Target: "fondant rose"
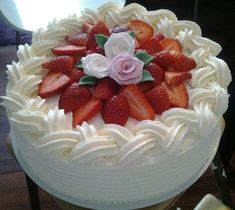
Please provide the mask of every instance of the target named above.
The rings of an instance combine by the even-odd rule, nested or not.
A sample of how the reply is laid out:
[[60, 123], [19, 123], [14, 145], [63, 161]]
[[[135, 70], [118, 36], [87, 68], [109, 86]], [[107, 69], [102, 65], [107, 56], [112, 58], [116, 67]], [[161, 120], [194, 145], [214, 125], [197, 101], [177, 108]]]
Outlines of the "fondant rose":
[[90, 54], [85, 57], [84, 56], [81, 60], [83, 65], [84, 72], [88, 75], [93, 76], [97, 78], [102, 78], [109, 75], [108, 70], [110, 60], [106, 58], [106, 57], [102, 55], [97, 53], [92, 53], [94, 54]]
[[110, 36], [108, 40], [105, 44], [104, 46], [105, 54], [110, 60], [116, 56], [116, 55], [124, 53], [129, 53], [133, 54], [135, 50], [135, 40], [129, 34], [125, 32], [120, 32], [122, 33], [114, 33]]
[[120, 54], [113, 58], [110, 63], [109, 68], [109, 74], [112, 79], [114, 79], [117, 83], [121, 85], [136, 84], [140, 82], [142, 78], [143, 74], [143, 69], [144, 63], [140, 60], [129, 53], [123, 53], [125, 54]]

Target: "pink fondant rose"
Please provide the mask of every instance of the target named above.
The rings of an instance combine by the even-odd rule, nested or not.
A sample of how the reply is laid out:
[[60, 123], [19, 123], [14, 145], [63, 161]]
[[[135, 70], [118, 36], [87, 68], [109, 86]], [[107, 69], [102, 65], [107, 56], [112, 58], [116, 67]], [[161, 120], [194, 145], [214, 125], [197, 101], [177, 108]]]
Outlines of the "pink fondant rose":
[[116, 81], [117, 83], [121, 85], [136, 84], [140, 82], [142, 78], [143, 74], [143, 69], [144, 63], [140, 60], [129, 53], [123, 53], [125, 54], [120, 54], [114, 57], [111, 61], [108, 69], [110, 77]]

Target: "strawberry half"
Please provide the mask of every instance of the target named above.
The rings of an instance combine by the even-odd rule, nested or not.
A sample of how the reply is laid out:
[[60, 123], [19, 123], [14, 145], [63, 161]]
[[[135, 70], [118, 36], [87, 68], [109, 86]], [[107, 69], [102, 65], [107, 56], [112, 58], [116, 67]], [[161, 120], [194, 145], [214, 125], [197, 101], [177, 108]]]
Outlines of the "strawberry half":
[[98, 45], [95, 39], [95, 35], [98, 34], [102, 34], [108, 36], [110, 36], [110, 32], [108, 27], [107, 26], [103, 21], [100, 21], [98, 22], [92, 27], [90, 32], [88, 36], [87, 48], [90, 49], [96, 49], [96, 48]]
[[94, 95], [96, 98], [103, 99], [107, 99], [111, 97], [117, 93], [118, 91], [118, 85], [114, 80], [109, 77], [108, 77], [98, 80], [98, 82], [95, 88]]
[[128, 119], [129, 115], [129, 106], [127, 101], [125, 97], [121, 95], [115, 95], [107, 100], [104, 105], [102, 109], [102, 117], [105, 123], [110, 124], [116, 124], [124, 126], [126, 123]]
[[189, 80], [192, 79], [192, 74], [189, 72], [165, 72], [165, 82], [170, 85], [173, 85], [181, 83], [185, 81], [185, 80]]
[[186, 72], [191, 70], [196, 67], [196, 62], [192, 59], [181, 53], [176, 51], [162, 51], [160, 52], [159, 52], [154, 55], [155, 57], [153, 61], [155, 63], [161, 66], [162, 69], [166, 71], [171, 71]]
[[64, 109], [64, 110], [66, 113], [74, 110], [78, 108], [82, 105], [86, 103], [90, 99], [92, 95], [90, 90], [88, 87], [84, 86], [79, 86], [77, 82], [75, 82], [67, 88], [62, 94], [59, 99], [59, 103], [58, 101], [59, 107], [60, 109]]
[[88, 102], [84, 104], [74, 111], [73, 112], [73, 123], [72, 123], [74, 128], [77, 126], [75, 125], [80, 125], [83, 123], [81, 122], [87, 121], [91, 119], [98, 113], [101, 111], [102, 105], [102, 101], [99, 99], [92, 97]]
[[152, 107], [146, 98], [144, 94], [141, 89], [137, 85], [131, 84], [132, 85], [128, 85], [120, 94], [120, 95], [125, 96], [126, 100], [127, 99], [129, 106], [129, 116], [137, 120], [143, 120], [148, 119], [153, 120], [155, 117], [155, 113]]
[[167, 93], [163, 87], [161, 86], [163, 85], [159, 85], [154, 88], [146, 93], [146, 96], [153, 108], [156, 114], [160, 114], [165, 111], [169, 109], [170, 108], [170, 104], [169, 99]]
[[159, 41], [153, 37], [152, 38], [145, 40], [147, 41], [142, 42], [140, 46], [138, 47], [141, 49], [145, 49], [148, 53], [152, 55], [158, 52], [163, 50], [163, 48]]
[[83, 46], [87, 46], [88, 37], [88, 33], [84, 33], [82, 32], [74, 35], [68, 36], [65, 37], [65, 39], [69, 44], [74, 45]]
[[175, 39], [171, 39], [167, 38], [165, 39], [163, 39], [160, 43], [163, 49], [167, 51], [175, 51], [182, 52], [182, 47], [179, 41]]
[[59, 56], [51, 58], [48, 61], [42, 64], [43, 67], [52, 71], [60, 71], [66, 74], [70, 74], [72, 71], [74, 67], [75, 62], [74, 57], [70, 56]]
[[164, 35], [160, 33], [156, 33], [156, 35], [155, 33], [153, 37], [160, 42], [161, 41], [166, 38], [165, 37]]
[[74, 68], [72, 72], [69, 76], [70, 80], [71, 78], [71, 83], [75, 82], [79, 82], [79, 81], [82, 77], [86, 75], [83, 70], [82, 70], [75, 68]]
[[145, 92], [151, 89], [155, 86], [155, 82], [151, 81], [147, 81], [145, 82], [141, 82], [137, 84], [141, 89], [144, 93]]
[[159, 85], [164, 79], [164, 73], [165, 73], [159, 65], [155, 63], [151, 62], [144, 67], [144, 68], [151, 73], [152, 76], [155, 80], [155, 85]]
[[130, 20], [127, 25], [130, 29], [131, 30], [135, 32], [136, 37], [140, 43], [140, 44], [146, 41], [152, 37], [154, 33], [154, 31], [153, 27], [146, 23], [140, 20]]
[[174, 85], [167, 85], [167, 84], [163, 82], [162, 85], [166, 92], [169, 98], [170, 106], [173, 107], [187, 108], [188, 106], [188, 101], [189, 99], [187, 90], [184, 84], [182, 83], [181, 83]]
[[86, 51], [86, 47], [82, 46], [71, 45], [68, 45], [64, 46], [56, 47], [52, 49], [52, 53], [56, 55], [84, 55]]
[[53, 96], [60, 93], [68, 87], [71, 81], [69, 77], [61, 72], [50, 72], [43, 78], [42, 82], [39, 87], [38, 95], [44, 98], [48, 97]]

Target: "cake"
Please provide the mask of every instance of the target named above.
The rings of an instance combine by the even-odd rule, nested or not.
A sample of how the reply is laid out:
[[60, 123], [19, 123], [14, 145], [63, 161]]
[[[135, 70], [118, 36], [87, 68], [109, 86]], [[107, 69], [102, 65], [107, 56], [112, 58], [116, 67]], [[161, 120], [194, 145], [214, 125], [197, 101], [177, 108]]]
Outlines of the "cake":
[[[86, 9], [79, 18], [75, 15], [59, 21], [51, 22], [46, 29], [40, 29], [33, 33], [32, 45], [20, 45], [17, 54], [19, 60], [7, 66], [8, 82], [3, 102], [7, 112], [11, 129], [10, 134], [17, 159], [27, 174], [40, 186], [53, 195], [72, 203], [90, 208], [107, 209], [131, 209], [143, 207], [161, 202], [182, 192], [201, 176], [212, 161], [218, 146], [221, 135], [221, 119], [228, 106], [228, 97], [227, 88], [231, 80], [230, 72], [226, 63], [217, 57], [221, 49], [220, 45], [202, 36], [200, 27], [195, 22], [178, 20], [175, 14], [167, 10], [148, 11], [143, 6], [133, 3], [122, 8], [113, 3], [107, 3], [95, 10]], [[70, 97], [76, 93], [76, 98]]]

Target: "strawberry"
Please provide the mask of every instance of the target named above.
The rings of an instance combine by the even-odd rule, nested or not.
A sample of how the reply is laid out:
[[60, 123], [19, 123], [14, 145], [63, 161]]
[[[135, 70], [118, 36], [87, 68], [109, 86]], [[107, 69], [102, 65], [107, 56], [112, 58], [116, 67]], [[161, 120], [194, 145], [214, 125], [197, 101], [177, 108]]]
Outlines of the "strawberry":
[[143, 120], [148, 119], [153, 120], [155, 117], [155, 113], [152, 107], [146, 98], [144, 94], [141, 89], [136, 85], [133, 84], [129, 85], [119, 94], [125, 96], [126, 100], [127, 99], [129, 106], [129, 116], [137, 120]]
[[99, 45], [96, 42], [95, 38], [95, 34], [102, 34], [108, 36], [110, 36], [110, 32], [108, 27], [107, 26], [103, 21], [100, 21], [98, 22], [92, 27], [90, 32], [88, 36], [88, 40], [87, 45], [88, 49], [94, 49]]
[[72, 71], [74, 67], [75, 61], [74, 62], [74, 57], [70, 56], [59, 56], [51, 58], [46, 62], [41, 65], [47, 69], [54, 71], [60, 71], [66, 74], [70, 74]]
[[154, 33], [154, 31], [153, 27], [146, 23], [140, 20], [130, 20], [127, 25], [130, 29], [131, 30], [135, 32], [136, 37], [140, 43], [140, 44], [144, 42], [152, 37]]
[[143, 41], [139, 47], [141, 49], [145, 49], [148, 53], [152, 55], [158, 52], [163, 50], [163, 48], [158, 40], [152, 37], [153, 38], [147, 39], [144, 43]]
[[174, 85], [167, 85], [167, 84], [163, 82], [162, 85], [166, 92], [169, 98], [170, 104], [171, 107], [175, 107], [186, 108], [188, 107], [188, 101], [189, 99], [187, 90], [184, 84], [182, 83], [181, 83]]
[[56, 55], [84, 55], [86, 51], [86, 47], [82, 46], [70, 45], [65, 45], [67, 46], [62, 46], [56, 47], [52, 49], [52, 53]]
[[83, 56], [81, 55], [73, 55], [75, 62], [75, 63], [79, 63], [81, 59]]
[[59, 106], [60, 109], [64, 109], [64, 110], [66, 113], [74, 110], [78, 108], [82, 105], [88, 102], [92, 95], [90, 90], [88, 87], [84, 86], [79, 86], [77, 82], [75, 82], [71, 84], [61, 95], [58, 102]]
[[164, 88], [163, 88], [161, 84], [151, 90], [146, 93], [146, 96], [153, 108], [156, 114], [160, 114], [165, 111], [169, 109], [170, 108], [170, 104], [169, 99], [167, 93]]
[[91, 30], [93, 26], [93, 24], [88, 23], [84, 23], [82, 26], [82, 32], [86, 33], [90, 33]]
[[69, 44], [74, 45], [83, 46], [87, 46], [88, 37], [88, 33], [84, 33], [82, 32], [74, 35], [68, 36], [65, 37], [65, 39]]
[[125, 32], [129, 30], [128, 26], [124, 25], [118, 25], [112, 29], [111, 32], [112, 33], [116, 33]]
[[43, 79], [42, 82], [39, 87], [38, 95], [44, 98], [48, 97], [53, 96], [61, 92], [66, 89], [69, 85], [71, 81], [69, 77], [61, 72], [54, 72], [50, 71]]
[[107, 99], [111, 97], [115, 94], [117, 93], [118, 89], [118, 85], [114, 80], [109, 77], [104, 77], [106, 78], [99, 79], [97, 84], [95, 88], [94, 95], [96, 97], [100, 99]]
[[167, 51], [175, 51], [182, 52], [182, 47], [179, 41], [175, 39], [171, 39], [165, 38], [167, 39], [163, 39], [160, 43], [163, 49]]
[[129, 115], [129, 106], [127, 101], [125, 97], [121, 95], [114, 95], [114, 96], [108, 99], [105, 103], [102, 109], [102, 117], [105, 123], [110, 124], [116, 124], [124, 126], [126, 123], [128, 119]]
[[82, 77], [86, 75], [83, 70], [75, 68], [74, 69], [70, 75], [69, 76], [70, 80], [71, 78], [71, 83], [76, 82], [78, 82]]
[[137, 84], [141, 89], [144, 93], [145, 92], [153, 88], [155, 84], [155, 83], [151, 81], [147, 81], [145, 82], [141, 82]]
[[151, 62], [145, 66], [145, 69], [150, 72], [152, 76], [155, 80], [155, 85], [159, 85], [164, 79], [164, 72], [160, 66], [159, 65], [152, 62]]
[[190, 80], [192, 78], [192, 74], [189, 72], [165, 72], [165, 82], [170, 85], [173, 85], [181, 83], [185, 81], [186, 80]]
[[160, 33], [156, 33], [156, 35], [155, 33], [153, 37], [160, 42], [161, 41], [166, 38], [164, 36], [164, 35]]
[[102, 101], [99, 99], [92, 97], [88, 102], [84, 104], [74, 111], [73, 112], [73, 124], [72, 122], [74, 129], [76, 126], [77, 125], [81, 125], [82, 123], [82, 122], [90, 120], [94, 116], [101, 111], [102, 105]]
[[181, 53], [176, 51], [162, 51], [160, 52], [159, 52], [154, 55], [155, 57], [153, 61], [154, 62], [162, 67], [163, 70], [167, 71], [171, 71], [186, 72], [191, 70], [196, 67], [196, 62], [192, 59]]

